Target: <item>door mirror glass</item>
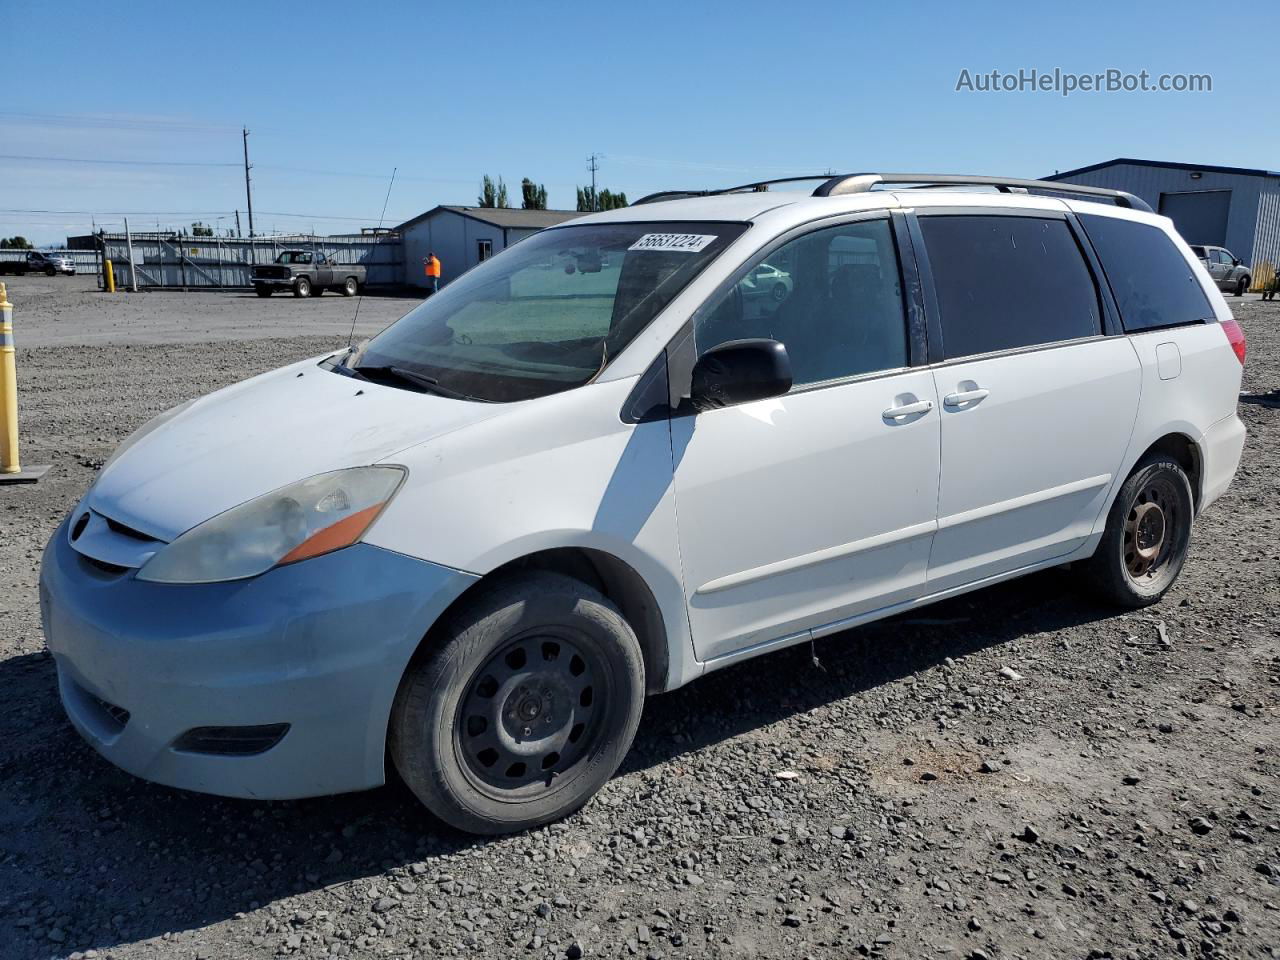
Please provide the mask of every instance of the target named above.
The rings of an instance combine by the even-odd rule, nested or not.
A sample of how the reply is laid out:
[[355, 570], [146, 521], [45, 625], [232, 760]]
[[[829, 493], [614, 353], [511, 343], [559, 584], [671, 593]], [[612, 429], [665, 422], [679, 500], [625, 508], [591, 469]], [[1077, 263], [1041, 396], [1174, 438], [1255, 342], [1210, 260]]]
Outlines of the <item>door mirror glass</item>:
[[776, 340], [760, 338], [722, 342], [703, 353], [693, 367], [691, 379], [691, 400], [695, 410], [704, 411], [786, 394], [792, 388], [792, 370], [786, 347]]

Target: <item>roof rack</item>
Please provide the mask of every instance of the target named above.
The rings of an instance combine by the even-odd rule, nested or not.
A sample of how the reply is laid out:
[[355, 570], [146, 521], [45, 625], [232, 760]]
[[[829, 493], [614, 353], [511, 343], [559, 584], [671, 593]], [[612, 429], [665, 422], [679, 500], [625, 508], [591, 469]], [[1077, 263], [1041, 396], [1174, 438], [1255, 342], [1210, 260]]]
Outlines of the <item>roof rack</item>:
[[744, 192], [765, 192], [771, 185], [820, 180], [824, 181], [811, 193], [816, 197], [835, 196], [868, 192], [879, 185], [910, 185], [913, 189], [955, 186], [990, 186], [1003, 193], [1038, 191], [1109, 199], [1118, 206], [1154, 213], [1144, 200], [1126, 191], [1054, 181], [947, 174], [903, 173], [859, 173], [833, 176], [825, 174], [759, 181], [721, 189], [663, 191], [640, 198], [632, 205], [637, 205], [686, 198], [712, 196]]
[[833, 196], [866, 192], [882, 184], [910, 184], [930, 188], [956, 185], [991, 186], [1003, 193], [1039, 191], [1074, 194], [1089, 197], [1104, 197], [1113, 201], [1118, 206], [1150, 212], [1154, 212], [1145, 201], [1125, 191], [1053, 181], [1013, 178], [942, 174], [902, 173], [862, 173], [829, 178], [813, 192], [813, 196]]

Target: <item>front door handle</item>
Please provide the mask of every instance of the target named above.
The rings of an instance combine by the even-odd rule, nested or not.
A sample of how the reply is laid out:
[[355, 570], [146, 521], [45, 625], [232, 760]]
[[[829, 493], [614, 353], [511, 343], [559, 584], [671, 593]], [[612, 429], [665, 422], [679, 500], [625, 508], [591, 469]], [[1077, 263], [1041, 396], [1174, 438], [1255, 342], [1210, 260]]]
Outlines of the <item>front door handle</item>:
[[946, 395], [943, 401], [945, 406], [951, 408], [959, 407], [982, 400], [988, 396], [991, 391], [981, 388], [976, 388], [957, 392]]
[[898, 406], [891, 407], [883, 411], [882, 417], [887, 420], [898, 420], [927, 413], [933, 409], [933, 402], [929, 400], [921, 400], [909, 403]]

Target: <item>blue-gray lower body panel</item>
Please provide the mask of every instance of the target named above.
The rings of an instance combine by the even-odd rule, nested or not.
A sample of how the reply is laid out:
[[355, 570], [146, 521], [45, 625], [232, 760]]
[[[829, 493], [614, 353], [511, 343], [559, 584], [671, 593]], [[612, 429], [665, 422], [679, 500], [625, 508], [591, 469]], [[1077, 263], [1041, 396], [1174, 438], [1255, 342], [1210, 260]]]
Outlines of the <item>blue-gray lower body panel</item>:
[[[40, 588], [44, 633], [56, 661], [62, 702], [75, 728], [103, 756], [129, 773], [167, 785], [228, 796], [281, 799], [332, 794], [375, 787], [384, 781], [385, 735], [395, 693], [406, 666], [431, 624], [476, 578], [472, 575], [363, 544], [237, 582], [193, 585], [149, 584], [126, 574], [105, 573], [84, 560], [68, 543], [64, 523], [44, 553]], [[247, 756], [177, 750], [174, 743], [192, 728], [259, 726], [289, 724], [283, 739], [263, 753]]]

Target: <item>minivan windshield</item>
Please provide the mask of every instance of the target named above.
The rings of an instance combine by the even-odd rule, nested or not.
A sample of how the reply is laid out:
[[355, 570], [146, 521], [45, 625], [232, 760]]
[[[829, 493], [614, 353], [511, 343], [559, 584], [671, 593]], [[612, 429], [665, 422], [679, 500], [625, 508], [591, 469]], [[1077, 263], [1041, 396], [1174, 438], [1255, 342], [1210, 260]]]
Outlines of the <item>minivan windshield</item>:
[[339, 363], [355, 375], [397, 386], [468, 399], [501, 402], [523, 400], [567, 390], [590, 381], [721, 251], [747, 228], [745, 224], [713, 222], [630, 222], [561, 226], [534, 234], [467, 272]]

